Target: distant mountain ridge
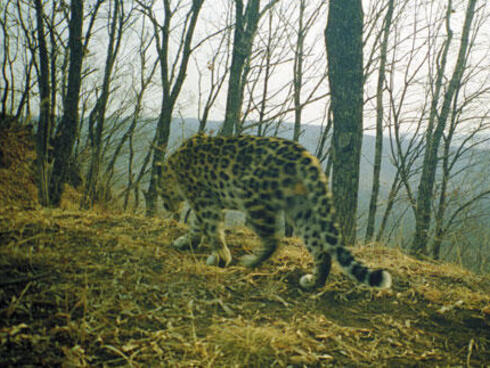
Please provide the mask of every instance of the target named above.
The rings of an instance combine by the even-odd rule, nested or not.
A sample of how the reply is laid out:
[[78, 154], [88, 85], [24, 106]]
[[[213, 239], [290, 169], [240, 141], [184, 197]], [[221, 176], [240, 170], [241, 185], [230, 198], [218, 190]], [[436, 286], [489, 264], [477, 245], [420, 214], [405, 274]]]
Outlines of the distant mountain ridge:
[[[366, 225], [368, 209], [372, 188], [373, 167], [376, 137], [364, 133], [361, 156], [360, 171], [358, 218], [359, 239], [363, 238]], [[403, 247], [409, 244], [414, 228], [414, 219], [413, 212], [409, 207], [404, 189], [398, 195], [397, 200], [389, 217], [386, 229], [390, 236], [390, 243]], [[391, 143], [388, 137], [383, 138], [383, 152], [376, 224], [376, 232], [385, 211], [388, 196], [396, 171], [391, 158]], [[473, 149], [468, 150], [467, 158], [478, 155], [484, 158], [485, 162], [465, 171], [456, 178], [451, 178], [456, 193], [463, 184], [471, 187], [476, 180], [490, 170], [489, 149]], [[174, 150], [186, 139], [198, 131], [199, 120], [193, 118], [173, 119], [168, 148], [170, 152]], [[154, 137], [156, 125], [156, 119], [147, 119], [143, 128], [133, 143], [140, 150], [135, 159], [135, 167], [140, 163]], [[488, 236], [488, 228], [490, 228], [490, 217], [476, 217], [471, 224], [472, 229], [465, 229], [465, 241], [475, 245], [481, 244], [483, 237]], [[315, 153], [322, 131], [319, 125], [303, 125], [299, 142], [311, 152]], [[294, 124], [284, 122], [277, 131], [279, 136], [288, 139], [292, 139]], [[214, 121], [208, 121], [205, 132], [209, 134], [217, 134], [223, 122]], [[123, 153], [118, 165], [123, 177], [127, 167], [127, 153]], [[476, 211], [483, 210], [486, 214], [485, 208], [490, 208], [490, 201], [485, 199], [476, 207]], [[410, 182], [415, 196], [418, 185], [418, 176], [414, 175]], [[230, 224], [241, 223], [241, 216], [231, 218]], [[466, 199], [458, 194], [457, 198], [450, 199], [460, 203]], [[462, 160], [456, 168], [464, 168], [468, 161]], [[422, 154], [416, 164], [420, 168], [423, 159]], [[246, 131], [245, 134], [254, 134], [254, 131]], [[142, 188], [147, 187], [144, 182]]]
[[[376, 137], [364, 133], [361, 156], [359, 189], [358, 226], [362, 233], [365, 228], [370, 197], [371, 195]], [[391, 146], [389, 138], [385, 137], [383, 141], [383, 156], [381, 168], [380, 189], [378, 199], [379, 203], [376, 223], [379, 224], [385, 208], [385, 204], [397, 170], [391, 161]], [[173, 119], [169, 142], [169, 151], [176, 149], [183, 141], [197, 132], [199, 127], [199, 121], [193, 117], [183, 119]], [[413, 229], [414, 220], [412, 211], [407, 211], [407, 202], [395, 205], [389, 221], [399, 221], [398, 227], [400, 235], [404, 233], [403, 238], [407, 239]], [[318, 125], [303, 124], [301, 130], [302, 132], [299, 141], [310, 152], [315, 153], [322, 131], [322, 127]], [[283, 122], [278, 130], [278, 136], [292, 140], [294, 123]], [[219, 121], [208, 121], [205, 131], [209, 134], [217, 134], [223, 123]], [[145, 140], [150, 143], [153, 138], [155, 125], [151, 122], [146, 125]], [[415, 190], [418, 184], [418, 178], [414, 176], [412, 184]], [[255, 134], [253, 130], [244, 132], [248, 134]], [[481, 174], [480, 168], [475, 174]], [[270, 129], [271, 133], [276, 129]]]

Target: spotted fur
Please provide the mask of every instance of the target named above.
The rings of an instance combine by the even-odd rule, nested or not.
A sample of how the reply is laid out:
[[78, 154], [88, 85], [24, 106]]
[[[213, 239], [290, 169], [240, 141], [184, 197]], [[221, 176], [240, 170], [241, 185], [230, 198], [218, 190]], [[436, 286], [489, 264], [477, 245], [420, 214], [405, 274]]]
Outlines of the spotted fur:
[[195, 214], [195, 220], [188, 233], [174, 241], [173, 246], [180, 249], [198, 246], [203, 238], [207, 240], [213, 250], [207, 261], [208, 264], [226, 266], [231, 262], [231, 254], [226, 244], [223, 229], [223, 209], [237, 209], [246, 213], [248, 222], [261, 239], [263, 246], [255, 255], [245, 256], [241, 262], [250, 267], [256, 267], [271, 256], [278, 246], [278, 216], [284, 211], [294, 225], [296, 233], [302, 238], [314, 261], [313, 273], [302, 276], [299, 284], [304, 288], [313, 288], [323, 286], [330, 271], [332, 258], [336, 259], [346, 274], [358, 281], [374, 287], [386, 288], [391, 286], [391, 276], [387, 271], [369, 269], [353, 258], [352, 254], [345, 248], [335, 218], [331, 195], [328, 189], [327, 180], [318, 160], [299, 144], [281, 138], [247, 136], [225, 137], [212, 137], [200, 134], [190, 138], [163, 164], [159, 190], [166, 210], [177, 212], [182, 201], [187, 200]]

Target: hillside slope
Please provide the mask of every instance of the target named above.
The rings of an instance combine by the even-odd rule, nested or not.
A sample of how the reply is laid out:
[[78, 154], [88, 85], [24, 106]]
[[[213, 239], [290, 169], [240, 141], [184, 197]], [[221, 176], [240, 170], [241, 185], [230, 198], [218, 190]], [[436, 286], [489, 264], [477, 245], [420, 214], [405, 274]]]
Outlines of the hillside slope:
[[7, 129], [0, 124], [0, 207], [11, 206], [21, 208], [33, 208], [38, 204], [37, 199], [37, 188], [35, 184], [33, 164], [36, 157], [31, 131], [24, 127], [14, 126]]
[[3, 207], [0, 211], [0, 366], [65, 367], [160, 367], [409, 367], [484, 366], [489, 363], [490, 315], [490, 281], [488, 277], [478, 277], [453, 265], [427, 263], [412, 259], [398, 251], [379, 247], [354, 249], [356, 255], [370, 265], [387, 268], [393, 275], [394, 285], [391, 291], [379, 291], [356, 285], [334, 268], [324, 288], [314, 293], [303, 292], [298, 287], [298, 279], [309, 267], [310, 257], [296, 239], [285, 239], [280, 250], [272, 260], [256, 270], [248, 270], [237, 264], [236, 259], [258, 245], [258, 239], [246, 229], [233, 229], [227, 236], [235, 259], [228, 269], [204, 266], [208, 249], [180, 253], [170, 248], [170, 242], [184, 231], [182, 225], [166, 219], [90, 212], [47, 210], [16, 210]]

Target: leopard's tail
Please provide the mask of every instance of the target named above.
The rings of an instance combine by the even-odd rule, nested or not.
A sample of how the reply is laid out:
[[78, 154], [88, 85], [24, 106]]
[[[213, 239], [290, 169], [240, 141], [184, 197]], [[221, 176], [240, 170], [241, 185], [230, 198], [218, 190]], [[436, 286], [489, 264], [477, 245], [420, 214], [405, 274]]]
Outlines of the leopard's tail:
[[328, 180], [320, 165], [319, 161], [313, 157], [306, 154], [310, 161], [310, 165], [304, 167], [299, 165], [298, 169], [306, 180], [303, 180], [303, 185], [307, 190], [296, 192], [306, 195], [306, 200], [298, 200], [296, 206], [299, 211], [292, 211], [296, 224], [317, 223], [315, 227], [320, 229], [321, 236], [319, 238], [319, 232], [313, 232], [306, 234], [308, 238], [317, 238], [319, 243], [323, 244], [323, 252], [328, 253], [331, 257], [336, 259], [346, 274], [355, 280], [373, 287], [382, 288], [391, 288], [392, 280], [390, 273], [382, 269], [370, 269], [355, 259], [349, 250], [344, 247], [344, 242], [340, 233], [340, 228], [336, 220], [335, 212], [332, 195], [328, 188]]
[[317, 190], [315, 198], [322, 200], [313, 201], [319, 223], [319, 227], [323, 235], [322, 242], [324, 251], [330, 254], [332, 258], [336, 259], [345, 274], [357, 281], [365, 284], [371, 287], [382, 288], [390, 288], [392, 284], [392, 279], [390, 273], [382, 269], [370, 269], [361, 262], [355, 259], [349, 250], [345, 247], [345, 243], [342, 237], [339, 225], [336, 221], [336, 216], [332, 197], [328, 190], [322, 188]]
[[357, 281], [368, 285], [372, 287], [381, 288], [390, 288], [392, 284], [392, 279], [390, 273], [382, 269], [378, 269], [374, 270], [367, 267], [353, 257], [350, 251], [342, 245], [338, 245], [331, 248], [329, 253], [336, 258], [342, 269], [347, 275]]

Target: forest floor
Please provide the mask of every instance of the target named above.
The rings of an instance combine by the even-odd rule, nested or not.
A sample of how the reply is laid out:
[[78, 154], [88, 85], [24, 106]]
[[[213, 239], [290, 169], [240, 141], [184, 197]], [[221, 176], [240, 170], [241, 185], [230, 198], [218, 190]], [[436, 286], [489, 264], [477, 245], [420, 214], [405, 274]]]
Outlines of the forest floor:
[[184, 226], [171, 220], [133, 215], [46, 209], [21, 209], [4, 205], [0, 210], [0, 366], [7, 367], [380, 367], [482, 367], [490, 365], [490, 278], [473, 274], [454, 265], [420, 261], [405, 255], [399, 250], [373, 246], [355, 247], [352, 252], [368, 265], [386, 268], [392, 273], [394, 284], [391, 290], [381, 291], [358, 285], [343, 275], [335, 264], [325, 287], [314, 292], [303, 292], [298, 285], [298, 279], [311, 267], [311, 259], [299, 241], [293, 238], [283, 240], [281, 248], [273, 258], [258, 269], [250, 270], [239, 265], [237, 259], [259, 245], [257, 237], [245, 228], [230, 229], [227, 234], [234, 260], [231, 266], [225, 269], [204, 265], [209, 249], [179, 252], [170, 247], [171, 241], [184, 232]]

